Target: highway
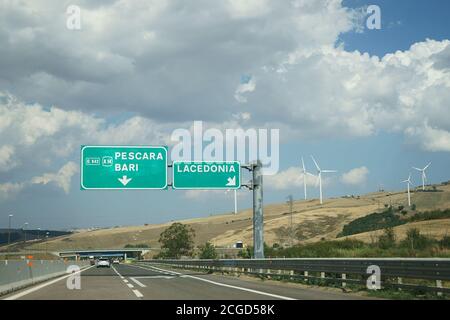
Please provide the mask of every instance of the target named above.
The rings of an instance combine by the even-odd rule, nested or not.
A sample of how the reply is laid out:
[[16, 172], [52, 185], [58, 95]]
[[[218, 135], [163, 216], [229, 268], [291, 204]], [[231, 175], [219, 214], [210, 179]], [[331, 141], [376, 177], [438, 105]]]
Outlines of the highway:
[[132, 300], [140, 299], [145, 300], [270, 300], [274, 299], [289, 300], [319, 300], [323, 299], [332, 300], [340, 300], [369, 299], [369, 298], [353, 294], [344, 293], [334, 289], [314, 288], [299, 285], [273, 281], [265, 281], [218, 275], [214, 274], [205, 274], [196, 272], [164, 269], [160, 267], [125, 264], [118, 264], [108, 268], [89, 267], [81, 271], [81, 289], [68, 289], [66, 283], [69, 276], [62, 276], [10, 294], [2, 297], [2, 299], [17, 300]]

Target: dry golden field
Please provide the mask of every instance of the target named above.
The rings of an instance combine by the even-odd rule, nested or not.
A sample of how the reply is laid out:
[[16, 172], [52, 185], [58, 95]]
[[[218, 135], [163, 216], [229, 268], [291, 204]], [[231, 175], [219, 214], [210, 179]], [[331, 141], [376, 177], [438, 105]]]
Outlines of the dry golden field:
[[[320, 205], [318, 200], [300, 201], [294, 201], [292, 221], [301, 236], [297, 242], [312, 242], [324, 239], [333, 240], [342, 229], [343, 225], [359, 217], [384, 209], [384, 204], [391, 204], [395, 206], [406, 204], [406, 192], [377, 192], [353, 198], [337, 198], [327, 199], [324, 204]], [[139, 244], [144, 243], [154, 247], [159, 247], [158, 239], [161, 232], [173, 222], [168, 223], [142, 226], [123, 227], [90, 231], [81, 231], [74, 234], [53, 239], [46, 244], [40, 243], [29, 245], [27, 249], [36, 250], [42, 249], [46, 246], [50, 250], [102, 248], [120, 248], [128, 244]], [[238, 239], [249, 245], [252, 241], [252, 209], [240, 211], [237, 215], [229, 214], [179, 221], [192, 226], [196, 232], [196, 244], [201, 244], [209, 240], [218, 247], [231, 247]], [[291, 219], [288, 205], [284, 203], [265, 205], [264, 213], [265, 242], [270, 245], [276, 242], [281, 243], [290, 241], [280, 236], [280, 228], [290, 226]], [[412, 200], [417, 206], [418, 211], [450, 208], [450, 185], [444, 186], [438, 185], [438, 189], [443, 192], [416, 192], [412, 194]], [[445, 219], [404, 225], [395, 228], [399, 238], [403, 236], [407, 228], [413, 225], [430, 236], [441, 237], [450, 229], [450, 219]], [[354, 235], [350, 237], [366, 241], [371, 241], [377, 232]]]

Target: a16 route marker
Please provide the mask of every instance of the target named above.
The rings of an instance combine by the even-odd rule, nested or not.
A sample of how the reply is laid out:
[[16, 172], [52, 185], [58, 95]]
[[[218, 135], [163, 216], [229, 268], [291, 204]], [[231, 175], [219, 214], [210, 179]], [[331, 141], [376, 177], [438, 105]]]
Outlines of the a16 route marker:
[[241, 170], [239, 161], [223, 162], [214, 162], [196, 161], [192, 162], [174, 161], [173, 164], [173, 182], [172, 187], [176, 189], [239, 189], [241, 186]]
[[167, 188], [167, 147], [163, 146], [81, 146], [81, 189], [163, 189]]

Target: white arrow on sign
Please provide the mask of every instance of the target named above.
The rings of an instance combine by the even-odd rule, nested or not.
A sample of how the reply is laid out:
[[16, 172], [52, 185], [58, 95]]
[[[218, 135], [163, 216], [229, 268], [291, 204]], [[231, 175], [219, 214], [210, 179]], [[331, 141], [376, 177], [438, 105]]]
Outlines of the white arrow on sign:
[[127, 177], [125, 174], [122, 178], [118, 178], [118, 180], [124, 185], [122, 186], [126, 186], [132, 179], [133, 178], [127, 178]]
[[229, 177], [228, 179], [228, 181], [226, 185], [227, 186], [236, 186], [236, 176], [232, 177], [233, 178]]

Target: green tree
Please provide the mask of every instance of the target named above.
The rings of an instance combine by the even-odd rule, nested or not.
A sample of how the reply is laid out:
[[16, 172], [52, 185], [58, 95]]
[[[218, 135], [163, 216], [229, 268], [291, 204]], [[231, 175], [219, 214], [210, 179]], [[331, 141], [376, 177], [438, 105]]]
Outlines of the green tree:
[[385, 228], [383, 233], [380, 237], [379, 235], [378, 243], [379, 247], [383, 249], [387, 249], [391, 248], [395, 246], [396, 239], [395, 238], [395, 233], [393, 229], [394, 228], [389, 227], [387, 228]]
[[420, 230], [416, 228], [412, 228], [407, 230], [406, 237], [403, 241], [403, 245], [410, 248], [412, 250], [419, 250], [424, 249], [429, 246], [431, 242], [430, 239], [420, 233]]
[[206, 242], [205, 244], [199, 247], [200, 251], [199, 258], [202, 259], [217, 259], [217, 255], [218, 257], [214, 244], [213, 246], [210, 242]]
[[161, 248], [162, 250], [160, 256], [170, 258], [179, 258], [184, 255], [187, 256], [191, 256], [193, 251], [194, 243], [195, 232], [190, 226], [179, 223], [173, 223], [170, 227], [164, 230], [160, 235], [159, 241], [161, 244]]
[[246, 259], [250, 259], [252, 256], [252, 247], [248, 247], [243, 249], [238, 252], [238, 257]]

